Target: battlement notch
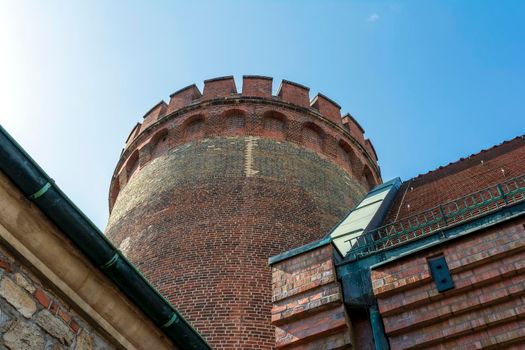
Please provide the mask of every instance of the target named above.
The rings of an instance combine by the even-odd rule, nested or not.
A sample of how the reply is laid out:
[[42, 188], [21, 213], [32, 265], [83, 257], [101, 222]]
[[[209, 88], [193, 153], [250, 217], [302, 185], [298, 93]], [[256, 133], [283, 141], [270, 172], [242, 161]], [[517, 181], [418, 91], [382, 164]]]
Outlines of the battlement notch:
[[253, 75], [244, 75], [243, 78], [242, 95], [250, 97], [257, 97], [272, 98], [272, 86], [273, 78], [269, 77]]
[[143, 118], [142, 129], [146, 128], [150, 125], [154, 123], [159, 119], [165, 116], [168, 106], [165, 102], [165, 101], [162, 100], [153, 107], [145, 114]]
[[203, 96], [203, 100], [208, 100], [218, 98], [228, 97], [233, 94], [237, 94], [237, 90], [233, 76], [226, 76], [205, 80], [204, 83]]
[[309, 88], [300, 84], [283, 79], [281, 83], [277, 92], [277, 96], [281, 98], [282, 101], [297, 105], [306, 108], [310, 107]]
[[167, 112], [169, 114], [188, 105], [193, 101], [197, 99], [201, 98], [202, 94], [194, 83], [190, 85], [185, 87], [175, 92], [170, 95], [170, 100]]
[[350, 135], [354, 137], [364, 148], [365, 145], [365, 139], [364, 135], [365, 131], [364, 130], [360, 125], [354, 118], [350, 113], [346, 113], [342, 118], [342, 122], [350, 133]]
[[310, 104], [311, 107], [316, 109], [325, 117], [338, 125], [342, 125], [340, 108], [341, 109], [340, 105], [324, 95], [319, 92], [314, 98]]

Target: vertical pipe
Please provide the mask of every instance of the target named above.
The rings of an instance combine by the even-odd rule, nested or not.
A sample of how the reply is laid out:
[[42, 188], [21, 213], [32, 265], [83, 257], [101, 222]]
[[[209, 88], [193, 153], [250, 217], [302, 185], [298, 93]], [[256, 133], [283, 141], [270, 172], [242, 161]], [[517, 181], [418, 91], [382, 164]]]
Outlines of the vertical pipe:
[[381, 316], [378, 309], [377, 304], [375, 304], [369, 307], [370, 315], [370, 321], [374, 340], [375, 348], [377, 350], [388, 350], [390, 349], [388, 341], [384, 328]]

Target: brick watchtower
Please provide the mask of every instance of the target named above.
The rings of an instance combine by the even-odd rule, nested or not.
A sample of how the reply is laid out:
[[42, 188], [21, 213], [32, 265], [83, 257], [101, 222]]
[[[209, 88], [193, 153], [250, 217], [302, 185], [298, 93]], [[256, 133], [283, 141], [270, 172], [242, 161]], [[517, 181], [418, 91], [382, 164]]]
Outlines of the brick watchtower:
[[339, 105], [319, 93], [310, 103], [308, 87], [283, 80], [276, 96], [272, 96], [272, 78], [244, 75], [242, 93], [237, 92], [233, 76], [206, 80], [202, 94], [194, 84], [172, 94], [169, 104], [161, 101], [144, 116], [144, 121], [132, 130], [114, 173], [110, 189], [109, 204], [111, 213], [106, 233], [156, 287], [180, 310], [215, 349], [270, 349], [274, 344], [274, 332], [270, 323], [271, 295], [271, 272], [268, 266], [268, 257], [321, 238], [372, 187], [381, 181], [376, 155], [370, 141], [364, 138], [363, 130], [349, 114], [341, 117]]

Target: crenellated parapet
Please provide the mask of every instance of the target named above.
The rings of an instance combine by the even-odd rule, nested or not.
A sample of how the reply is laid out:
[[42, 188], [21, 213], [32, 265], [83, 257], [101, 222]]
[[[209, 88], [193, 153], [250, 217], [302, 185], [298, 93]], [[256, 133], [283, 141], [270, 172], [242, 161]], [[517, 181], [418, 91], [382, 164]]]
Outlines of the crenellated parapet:
[[381, 182], [380, 172], [377, 162], [377, 156], [370, 140], [366, 139], [362, 128], [349, 113], [341, 117], [341, 107], [329, 98], [319, 93], [310, 101], [309, 88], [297, 83], [284, 80], [279, 85], [276, 95], [272, 95], [273, 79], [269, 77], [250, 75], [243, 76], [242, 91], [238, 92], [233, 75], [206, 80], [202, 93], [195, 84], [186, 87], [170, 95], [169, 104], [161, 100], [145, 114], [142, 123], [138, 123], [131, 131], [114, 173], [110, 191], [110, 210], [120, 191], [127, 183], [135, 171], [165, 152], [186, 143], [219, 137], [250, 136], [274, 139], [283, 142], [289, 142], [310, 150], [341, 165], [354, 178], [359, 179], [367, 189]]
[[[376, 155], [361, 126], [348, 114], [343, 116], [339, 105], [323, 94], [311, 95], [308, 87], [285, 80], [276, 87], [271, 77], [243, 76], [242, 86], [231, 76], [205, 80], [203, 90], [192, 84], [171, 94], [169, 101], [157, 103], [131, 131], [114, 173], [110, 193], [110, 213], [106, 235], [181, 312], [215, 349], [252, 348], [267, 350], [307, 345], [320, 346], [326, 339], [332, 348], [350, 345], [352, 341], [339, 287], [335, 279], [331, 250], [324, 246], [307, 254], [308, 269], [294, 269], [305, 260], [292, 259], [284, 263], [282, 278], [291, 283], [282, 286], [291, 289], [275, 301], [272, 312], [272, 278], [267, 263], [269, 257], [320, 239], [356, 205], [381, 179]], [[320, 330], [302, 332], [304, 322], [322, 325]], [[299, 282], [305, 282], [304, 290], [295, 294], [293, 290]], [[318, 305], [320, 295], [324, 295], [323, 305]], [[306, 296], [311, 297], [307, 305], [303, 305]], [[290, 342], [292, 336], [301, 338]]]

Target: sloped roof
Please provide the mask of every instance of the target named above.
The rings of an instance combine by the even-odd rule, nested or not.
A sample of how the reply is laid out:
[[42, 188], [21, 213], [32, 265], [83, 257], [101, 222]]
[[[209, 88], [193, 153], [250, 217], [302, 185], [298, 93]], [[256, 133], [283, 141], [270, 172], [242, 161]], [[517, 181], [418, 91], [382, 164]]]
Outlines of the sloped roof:
[[386, 224], [393, 222], [408, 216], [428, 210], [441, 204], [500, 183], [517, 176], [525, 173], [525, 134], [504, 142], [489, 149], [483, 150], [477, 153], [406, 181], [402, 185], [392, 206], [389, 211], [384, 222]]

